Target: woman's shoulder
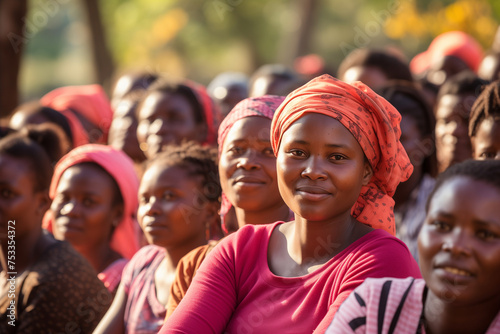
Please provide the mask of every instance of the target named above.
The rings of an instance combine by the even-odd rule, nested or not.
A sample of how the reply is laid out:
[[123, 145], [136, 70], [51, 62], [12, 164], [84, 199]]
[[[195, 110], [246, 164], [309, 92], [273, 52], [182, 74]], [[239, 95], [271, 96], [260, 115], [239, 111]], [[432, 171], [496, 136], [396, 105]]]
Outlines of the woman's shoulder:
[[275, 228], [284, 222], [276, 222], [271, 224], [253, 225], [246, 225], [242, 227], [237, 231], [222, 239], [215, 249], [231, 248], [240, 249], [250, 249], [252, 245], [259, 244], [267, 244], [272, 233]]
[[63, 275], [80, 277], [83, 275], [87, 275], [97, 278], [97, 274], [85, 258], [72, 247], [68, 242], [64, 241], [54, 240], [54, 242], [41, 254], [39, 258], [30, 268], [30, 272], [36, 272], [39, 280], [47, 275], [52, 282], [55, 278], [54, 275]]
[[395, 249], [406, 249], [407, 252], [408, 249], [404, 242], [392, 235], [386, 231], [381, 229], [375, 229], [368, 233], [353, 243], [351, 247], [356, 249], [363, 250], [372, 249], [380, 251], [391, 251]]
[[418, 265], [405, 244], [402, 241], [385, 231], [376, 229], [370, 232], [356, 241], [347, 248], [339, 255], [339, 259], [346, 265], [346, 270], [350, 272], [355, 272], [366, 271], [367, 277], [399, 277], [399, 278], [411, 276], [420, 278], [421, 276]]

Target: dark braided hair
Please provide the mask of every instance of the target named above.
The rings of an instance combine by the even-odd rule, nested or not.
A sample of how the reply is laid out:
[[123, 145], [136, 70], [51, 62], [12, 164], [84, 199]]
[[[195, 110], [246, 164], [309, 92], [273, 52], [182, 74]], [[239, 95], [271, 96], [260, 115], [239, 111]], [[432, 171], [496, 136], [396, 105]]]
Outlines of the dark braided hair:
[[409, 117], [415, 121], [422, 138], [428, 138], [430, 146], [420, 148], [425, 151], [422, 152], [425, 157], [422, 162], [422, 168], [423, 172], [434, 177], [437, 175], [437, 162], [435, 148], [434, 132], [436, 123], [434, 114], [431, 107], [427, 102], [420, 91], [415, 84], [407, 81], [397, 80], [391, 80], [377, 92], [398, 110], [403, 118]]
[[386, 51], [366, 48], [358, 49], [351, 52], [341, 63], [338, 70], [337, 77], [341, 78], [349, 68], [358, 66], [377, 68], [389, 79], [413, 81], [413, 78], [408, 65], [395, 56]]
[[469, 122], [469, 137], [474, 137], [476, 134], [480, 124], [484, 119], [489, 118], [500, 119], [500, 81], [495, 81], [488, 85], [484, 89], [474, 103], [472, 107]]
[[165, 167], [180, 167], [191, 176], [197, 176], [201, 177], [201, 188], [203, 191], [203, 197], [210, 202], [220, 202], [220, 198], [222, 192], [220, 184], [217, 162], [217, 148], [203, 146], [195, 142], [185, 142], [179, 145], [169, 145], [152, 160], [147, 162], [145, 169], [149, 169], [152, 165], [160, 164]]
[[429, 195], [426, 206], [426, 211], [428, 211], [430, 202], [437, 191], [445, 182], [454, 177], [466, 177], [471, 179], [489, 184], [496, 187], [497, 187], [500, 192], [500, 160], [466, 160], [466, 161], [452, 165], [438, 176], [433, 190]]

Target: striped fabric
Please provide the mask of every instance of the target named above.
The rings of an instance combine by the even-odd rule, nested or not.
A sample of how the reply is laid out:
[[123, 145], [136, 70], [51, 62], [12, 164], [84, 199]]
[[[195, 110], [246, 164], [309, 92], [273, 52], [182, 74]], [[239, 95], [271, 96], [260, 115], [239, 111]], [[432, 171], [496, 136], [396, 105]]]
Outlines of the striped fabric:
[[[325, 334], [343, 334], [350, 333], [389, 334], [393, 333], [402, 334], [426, 334], [421, 322], [423, 305], [422, 300], [426, 282], [422, 279], [415, 279], [410, 277], [405, 279], [385, 278], [375, 279], [369, 278], [355, 290], [351, 294], [340, 307]], [[500, 334], [500, 313], [494, 320], [486, 333], [491, 334]]]

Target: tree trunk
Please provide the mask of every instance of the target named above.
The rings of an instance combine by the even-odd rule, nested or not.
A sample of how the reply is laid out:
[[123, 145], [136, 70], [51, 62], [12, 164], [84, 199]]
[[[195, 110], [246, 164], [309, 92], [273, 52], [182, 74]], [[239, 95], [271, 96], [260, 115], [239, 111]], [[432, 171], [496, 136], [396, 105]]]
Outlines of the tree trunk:
[[27, 0], [0, 0], [0, 118], [8, 116], [13, 109], [19, 104], [19, 93], [18, 82], [22, 53], [24, 45], [28, 42], [24, 35], [24, 22], [27, 12]]
[[99, 84], [101, 84], [105, 89], [109, 91], [114, 70], [114, 65], [112, 57], [107, 47], [104, 30], [100, 14], [98, 0], [82, 0], [82, 3], [85, 9], [91, 34], [91, 39], [93, 56], [95, 72], [95, 76]]

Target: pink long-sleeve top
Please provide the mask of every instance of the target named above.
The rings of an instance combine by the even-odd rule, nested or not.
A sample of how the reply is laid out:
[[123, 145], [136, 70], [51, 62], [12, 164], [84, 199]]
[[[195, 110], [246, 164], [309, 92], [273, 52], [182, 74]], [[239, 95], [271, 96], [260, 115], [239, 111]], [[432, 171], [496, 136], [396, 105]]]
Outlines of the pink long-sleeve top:
[[[374, 230], [356, 241], [316, 270], [304, 276], [296, 277], [283, 277], [274, 275], [269, 268], [267, 259], [269, 239], [273, 231], [281, 222], [267, 225], [248, 225], [223, 240], [207, 257], [199, 269], [186, 295], [170, 318], [164, 324], [159, 333], [313, 333], [323, 333], [331, 322], [337, 309], [350, 293], [368, 277], [421, 277], [418, 266], [403, 242], [382, 230]], [[323, 249], [318, 249], [319, 254], [328, 252], [328, 245]]]

